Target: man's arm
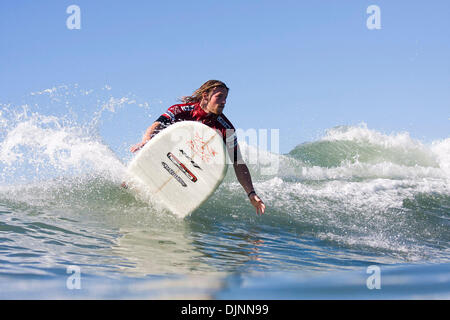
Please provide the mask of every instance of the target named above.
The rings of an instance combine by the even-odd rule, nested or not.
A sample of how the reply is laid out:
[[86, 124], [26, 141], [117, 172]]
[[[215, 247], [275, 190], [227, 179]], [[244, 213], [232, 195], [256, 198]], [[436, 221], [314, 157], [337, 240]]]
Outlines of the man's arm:
[[242, 186], [248, 196], [251, 203], [255, 208], [257, 214], [262, 215], [265, 210], [265, 205], [263, 201], [259, 197], [254, 190], [251, 177], [249, 170], [247, 166], [244, 162], [240, 153], [239, 147], [237, 146], [234, 148], [229, 148], [228, 150], [230, 157], [233, 161], [233, 165], [236, 176], [239, 182]]
[[183, 115], [183, 112], [190, 112], [184, 109], [178, 105], [173, 105], [152, 124], [146, 131], [141, 142], [131, 147], [130, 150], [131, 152], [135, 152], [141, 149], [152, 137], [165, 128], [171, 124], [172, 124]]
[[162, 130], [162, 126], [160, 122], [156, 121], [146, 130], [146, 131], [141, 142], [135, 145], [130, 148], [130, 151], [134, 153], [135, 152], [139, 150], [157, 133]]

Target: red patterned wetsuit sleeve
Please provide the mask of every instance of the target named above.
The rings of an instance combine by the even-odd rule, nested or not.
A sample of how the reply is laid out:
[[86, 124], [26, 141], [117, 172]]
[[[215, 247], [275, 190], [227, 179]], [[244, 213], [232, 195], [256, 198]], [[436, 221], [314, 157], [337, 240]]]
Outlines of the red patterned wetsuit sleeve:
[[165, 125], [169, 125], [174, 123], [178, 121], [187, 120], [191, 117], [191, 111], [193, 110], [193, 106], [192, 106], [188, 104], [177, 104], [179, 105], [174, 105], [172, 106], [155, 121], [157, 121], [162, 123]]

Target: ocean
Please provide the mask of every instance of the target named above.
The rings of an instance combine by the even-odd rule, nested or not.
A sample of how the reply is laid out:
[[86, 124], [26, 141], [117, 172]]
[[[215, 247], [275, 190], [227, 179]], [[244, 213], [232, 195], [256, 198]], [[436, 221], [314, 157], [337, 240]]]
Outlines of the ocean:
[[[257, 216], [230, 167], [224, 181], [210, 199], [199, 209], [184, 219], [180, 219], [158, 205], [137, 197], [120, 186], [131, 155], [127, 153], [128, 144], [107, 142], [107, 129], [121, 122], [124, 127], [128, 125], [119, 113], [132, 108], [146, 114], [153, 104], [141, 103], [132, 97], [112, 98], [107, 87], [97, 93], [74, 86], [61, 86], [30, 94], [18, 103], [1, 102], [0, 110], [0, 299], [450, 299], [450, 137], [428, 143], [412, 138], [408, 132], [388, 133], [379, 132], [364, 124], [332, 127], [314, 141], [302, 142], [286, 154], [274, 154], [240, 142], [244, 159], [258, 159], [249, 164], [255, 188], [267, 206], [264, 216]], [[264, 170], [269, 162], [277, 162], [277, 171], [269, 174]]]

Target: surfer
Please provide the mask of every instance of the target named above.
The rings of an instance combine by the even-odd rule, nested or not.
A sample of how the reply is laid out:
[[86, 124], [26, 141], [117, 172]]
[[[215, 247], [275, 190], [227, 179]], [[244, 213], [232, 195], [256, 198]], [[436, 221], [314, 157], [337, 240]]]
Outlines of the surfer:
[[153, 123], [146, 131], [141, 142], [131, 147], [130, 151], [134, 153], [139, 150], [156, 134], [168, 126], [179, 121], [199, 121], [221, 133], [232, 161], [237, 179], [244, 189], [251, 203], [256, 208], [256, 213], [260, 215], [264, 213], [265, 209], [265, 204], [256, 193], [253, 187], [251, 176], [248, 168], [242, 158], [237, 141], [234, 127], [223, 113], [229, 89], [222, 81], [214, 80], [209, 80], [194, 92], [192, 96], [187, 96], [182, 98], [182, 104], [177, 104], [172, 106]]

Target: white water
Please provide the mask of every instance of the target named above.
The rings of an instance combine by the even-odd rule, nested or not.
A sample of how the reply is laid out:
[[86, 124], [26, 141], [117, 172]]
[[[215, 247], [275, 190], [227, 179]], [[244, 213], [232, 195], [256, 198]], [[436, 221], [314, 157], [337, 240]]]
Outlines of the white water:
[[[448, 233], [443, 222], [426, 222], [422, 227], [416, 217], [405, 214], [405, 203], [416, 205], [418, 195], [426, 195], [428, 202], [439, 196], [449, 197], [450, 137], [427, 144], [411, 137], [407, 132], [386, 134], [369, 128], [364, 124], [358, 126], [343, 126], [329, 129], [322, 138], [309, 144], [304, 151], [313, 151], [324, 157], [342, 157], [341, 161], [332, 166], [314, 165], [293, 155], [274, 154], [240, 143], [242, 152], [250, 167], [256, 190], [266, 203], [269, 217], [273, 217], [283, 226], [297, 225], [305, 232], [311, 232], [319, 239], [336, 242], [346, 246], [357, 245], [403, 253], [411, 260], [424, 259], [423, 250], [428, 250], [427, 237], [434, 241], [446, 241]], [[0, 195], [14, 203], [21, 202], [34, 206], [57, 209], [78, 207], [80, 211], [100, 207], [107, 212], [116, 212], [118, 207], [126, 211], [127, 204], [113, 200], [118, 192], [113, 186], [121, 184], [128, 159], [120, 159], [112, 149], [118, 147], [106, 145], [98, 127], [108, 126], [107, 115], [113, 116], [126, 108], [142, 111], [149, 106], [145, 103], [138, 103], [132, 98], [107, 96], [98, 100], [85, 121], [80, 123], [80, 116], [75, 114], [72, 99], [67, 87], [42, 90], [32, 96], [45, 96], [58, 105], [71, 105], [59, 111], [59, 115], [47, 114], [44, 108], [30, 104], [18, 105], [0, 105]], [[205, 208], [214, 210], [217, 204], [224, 215], [232, 211], [231, 216], [246, 221], [249, 206], [231, 168], [219, 192]], [[425, 259], [431, 259], [434, 254], [438, 260], [446, 255], [432, 249]], [[445, 218], [445, 206], [428, 209]], [[76, 94], [84, 96], [94, 95], [93, 90], [76, 90]], [[271, 166], [277, 169], [276, 173], [266, 169]], [[152, 211], [161, 211], [153, 205]]]

